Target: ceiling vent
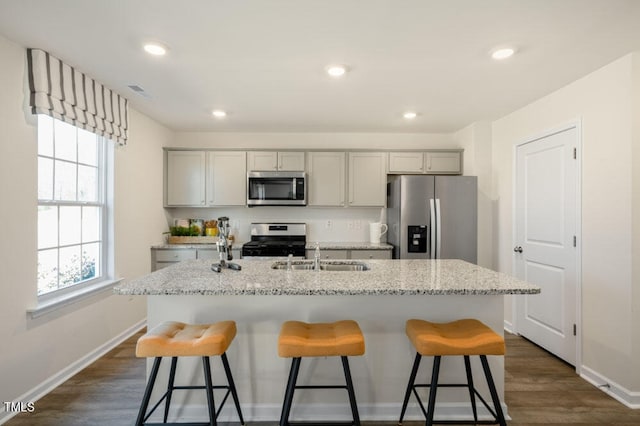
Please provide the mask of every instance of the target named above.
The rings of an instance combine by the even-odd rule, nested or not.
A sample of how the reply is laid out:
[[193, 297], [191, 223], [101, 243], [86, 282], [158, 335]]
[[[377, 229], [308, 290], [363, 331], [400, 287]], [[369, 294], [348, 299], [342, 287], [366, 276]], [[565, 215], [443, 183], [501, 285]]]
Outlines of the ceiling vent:
[[137, 85], [133, 84], [127, 86], [133, 91], [142, 96], [146, 98], [150, 98], [150, 95], [141, 87]]

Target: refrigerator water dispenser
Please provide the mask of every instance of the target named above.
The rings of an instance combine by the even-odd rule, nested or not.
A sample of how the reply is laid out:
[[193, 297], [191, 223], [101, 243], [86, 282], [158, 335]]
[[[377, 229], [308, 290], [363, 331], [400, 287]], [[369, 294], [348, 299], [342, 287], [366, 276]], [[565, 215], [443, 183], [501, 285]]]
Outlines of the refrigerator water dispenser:
[[416, 226], [408, 226], [408, 246], [407, 251], [411, 253], [427, 253], [427, 225], [418, 225]]

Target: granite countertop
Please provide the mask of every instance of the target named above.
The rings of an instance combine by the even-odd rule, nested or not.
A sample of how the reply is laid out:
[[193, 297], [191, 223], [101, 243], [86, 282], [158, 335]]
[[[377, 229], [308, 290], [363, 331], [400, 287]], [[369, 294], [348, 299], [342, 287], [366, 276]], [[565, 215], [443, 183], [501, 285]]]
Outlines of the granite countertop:
[[[388, 250], [394, 249], [392, 245], [384, 243], [377, 244], [368, 242], [318, 242], [321, 250]], [[310, 242], [308, 241], [305, 248], [308, 250], [311, 249], [315, 249], [316, 242]]]
[[[291, 271], [271, 269], [273, 261], [241, 260], [235, 262], [242, 266], [242, 271], [224, 270], [220, 273], [211, 272], [211, 260], [187, 260], [159, 270], [135, 280], [128, 281], [114, 288], [115, 294], [128, 295], [421, 295], [490, 295], [513, 294], [538, 294], [541, 288], [506, 275], [459, 260], [369, 260], [365, 262], [371, 270], [359, 272], [314, 271], [296, 270]], [[335, 261], [322, 261], [328, 263], [338, 263]]]
[[[201, 244], [203, 243], [191, 244], [173, 244], [165, 243], [163, 244], [159, 244], [151, 246], [151, 249], [212, 249], [217, 249], [217, 245], [214, 243], [209, 243]], [[237, 250], [241, 249], [244, 242], [234, 242], [232, 245], [232, 249]]]

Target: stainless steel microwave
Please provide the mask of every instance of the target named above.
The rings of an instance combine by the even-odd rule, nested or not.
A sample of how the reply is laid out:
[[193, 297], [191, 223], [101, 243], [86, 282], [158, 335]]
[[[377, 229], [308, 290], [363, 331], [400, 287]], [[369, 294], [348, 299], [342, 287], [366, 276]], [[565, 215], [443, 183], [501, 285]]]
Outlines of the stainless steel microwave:
[[307, 203], [306, 172], [301, 172], [254, 171], [256, 172], [248, 172], [247, 183], [247, 204], [249, 207], [256, 206], [305, 206]]

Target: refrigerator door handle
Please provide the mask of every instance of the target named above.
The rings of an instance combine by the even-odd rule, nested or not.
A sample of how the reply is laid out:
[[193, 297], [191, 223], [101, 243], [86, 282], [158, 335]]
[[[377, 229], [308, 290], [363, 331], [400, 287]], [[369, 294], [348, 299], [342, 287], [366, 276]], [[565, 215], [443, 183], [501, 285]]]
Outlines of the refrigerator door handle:
[[439, 259], [441, 258], [442, 242], [441, 227], [442, 229], [441, 222], [441, 218], [440, 199], [435, 199], [436, 217], [436, 235], [437, 241], [436, 258]]
[[434, 199], [430, 199], [430, 229], [431, 227], [430, 235], [430, 242], [429, 246], [430, 256], [431, 260], [436, 258], [436, 214], [435, 203]]

